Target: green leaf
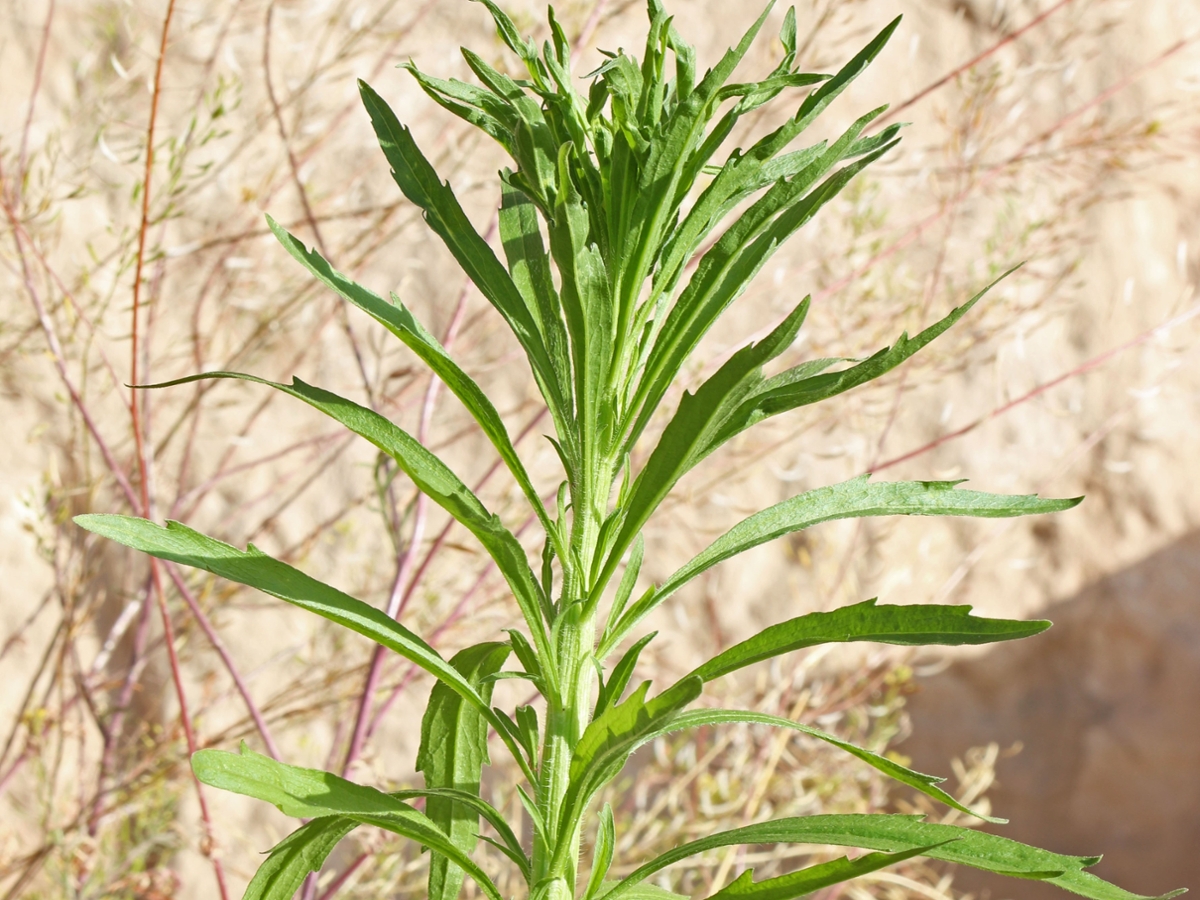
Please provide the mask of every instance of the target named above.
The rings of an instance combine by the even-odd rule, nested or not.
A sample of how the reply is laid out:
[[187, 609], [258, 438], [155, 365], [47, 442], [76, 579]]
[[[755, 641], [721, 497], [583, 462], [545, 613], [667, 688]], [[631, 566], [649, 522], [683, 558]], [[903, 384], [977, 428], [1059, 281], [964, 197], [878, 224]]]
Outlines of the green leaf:
[[[554, 217], [549, 229], [551, 250], [561, 277], [561, 301], [570, 338], [576, 405], [576, 419], [579, 423], [581, 454], [595, 453], [607, 445], [610, 439], [602, 423], [603, 410], [610, 405], [600, 396], [609, 370], [614, 336], [609, 277], [605, 262], [592, 234], [588, 213], [567, 169], [570, 145], [563, 145], [559, 158], [558, 195]], [[581, 461], [582, 472], [589, 472], [589, 462]]]
[[[662, 400], [670, 384], [699, 342], [783, 242], [814, 217], [824, 205], [838, 195], [853, 177], [890, 149], [895, 142], [888, 143], [819, 181], [853, 150], [862, 131], [883, 111], [882, 107], [858, 119], [844, 135], [793, 178], [778, 181], [745, 211], [701, 258], [695, 272], [671, 309], [650, 349], [641, 380], [628, 411], [634, 418], [626, 431], [624, 449], [629, 452]], [[654, 285], [657, 294], [671, 286]]]
[[[473, 686], [421, 638], [376, 608], [323, 583], [251, 546], [243, 551], [170, 520], [165, 528], [143, 519], [116, 515], [79, 515], [74, 521], [82, 528], [156, 557], [207, 571], [224, 578], [255, 588], [350, 629], [406, 658], [450, 687], [484, 714], [495, 727], [495, 715]], [[508, 743], [509, 748], [523, 765], [517, 745]]]
[[512, 278], [535, 319], [553, 363], [557, 380], [564, 388], [568, 402], [572, 399], [567, 389], [572, 385], [570, 346], [562, 316], [562, 308], [553, 281], [549, 255], [544, 247], [535, 204], [510, 181], [511, 173], [507, 171], [502, 180], [502, 197], [498, 220], [499, 232]]
[[361, 824], [357, 820], [340, 816], [327, 816], [312, 820], [295, 831], [274, 847], [254, 875], [243, 894], [242, 900], [292, 900], [310, 872], [319, 872], [328, 856], [339, 842]]
[[593, 855], [591, 872], [583, 900], [593, 900], [601, 889], [614, 857], [615, 845], [615, 824], [611, 804], [605, 803], [599, 816], [599, 826]]
[[475, 382], [454, 362], [436, 338], [430, 334], [394, 294], [392, 304], [335, 270], [315, 249], [311, 250], [267, 215], [269, 227], [286, 250], [322, 283], [368, 314], [399, 339], [430, 367], [464, 405], [498, 452], [547, 531], [553, 538], [556, 534], [540, 496], [529, 476], [494, 405]]
[[1006, 272], [944, 318], [910, 339], [905, 332], [892, 347], [883, 349], [861, 363], [841, 371], [812, 375], [800, 367], [788, 370], [766, 381], [734, 411], [700, 454], [702, 458], [738, 434], [766, 418], [804, 406], [822, 401], [882, 376], [918, 352], [957, 322], [994, 286], [1014, 271], [1016, 267]]
[[[920, 816], [880, 815], [818, 815], [769, 821], [727, 831], [681, 845], [642, 865], [605, 895], [606, 900], [618, 900], [648, 876], [672, 864], [706, 851], [726, 846], [785, 843], [844, 846], [887, 852], [902, 852], [925, 847], [921, 855], [1005, 875], [1046, 881], [1093, 900], [1151, 900], [1118, 888], [1082, 870], [1098, 861], [1099, 857], [1079, 857], [1056, 854], [1007, 839], [958, 826], [924, 823]], [[1157, 899], [1166, 900], [1180, 892], [1174, 892]]]
[[940, 515], [996, 518], [1056, 512], [1074, 507], [1082, 498], [1048, 499], [1030, 495], [1004, 495], [956, 489], [957, 482], [871, 482], [867, 474], [846, 482], [809, 491], [756, 513], [736, 525], [668, 578], [660, 588], [642, 598], [629, 609], [601, 646], [600, 655], [607, 653], [649, 612], [681, 587], [705, 571], [723, 561], [776, 538], [824, 522], [848, 518], [895, 515]]
[[[620, 253], [621, 267], [613, 276], [617, 304], [616, 331], [618, 341], [623, 343], [629, 333], [635, 302], [645, 279], [652, 270], [678, 202], [690, 185], [681, 182], [687, 177], [694, 177], [699, 167], [689, 163], [696, 145], [702, 143], [704, 125], [711, 117], [721, 88], [745, 55], [770, 11], [772, 1], [735, 47], [730, 49], [659, 127], [655, 111], [654, 128], [662, 130], [650, 144], [645, 163], [637, 177], [622, 179], [622, 203], [610, 202], [608, 209], [625, 226], [612, 246]], [[616, 358], [624, 359], [623, 348]]]
[[791, 900], [881, 869], [919, 855], [923, 855], [941, 845], [935, 844], [896, 853], [869, 853], [852, 860], [845, 857], [805, 868], [791, 873], [757, 882], [752, 881], [753, 869], [744, 870], [736, 880], [711, 896], [706, 900]]
[[509, 629], [510, 644], [516, 657], [523, 667], [525, 673], [534, 684], [538, 686], [540, 692], [545, 693], [546, 687], [540, 661], [524, 634], [514, 629]]
[[802, 648], [833, 642], [866, 641], [913, 646], [938, 645], [973, 645], [1026, 638], [1040, 633], [1052, 626], [1048, 620], [1019, 621], [972, 616], [970, 606], [916, 605], [877, 605], [873, 599], [832, 611], [810, 613], [767, 628], [758, 634], [731, 647], [689, 673], [707, 682], [754, 663]]
[[[479, 711], [446, 685], [435, 683], [422, 720], [421, 737], [415, 768], [424, 774], [426, 787], [432, 789], [449, 788], [475, 796], [479, 795], [482, 767], [489, 762], [487, 750], [488, 722]], [[479, 814], [471, 807], [443, 796], [433, 795], [427, 799], [425, 814], [467, 857], [474, 851], [478, 839]], [[450, 659], [450, 663], [479, 693], [484, 702], [490, 703], [493, 683], [486, 678], [500, 670], [511, 650], [507, 643], [488, 642], [464, 649]], [[461, 889], [464, 871], [444, 855], [435, 853], [430, 862], [427, 893], [429, 900], [455, 900]]]
[[508, 584], [532, 633], [535, 645], [544, 660], [554, 659], [542, 617], [550, 615], [549, 604], [518, 540], [457, 476], [435, 455], [409, 434], [382, 415], [338, 395], [294, 378], [291, 386], [240, 373], [209, 372], [153, 386], [161, 387], [210, 378], [228, 378], [263, 384], [302, 400], [366, 439], [393, 458], [418, 488], [471, 532], [486, 549]]
[[611, 577], [626, 549], [679, 479], [692, 467], [713, 431], [720, 427], [731, 411], [754, 386], [762, 381], [761, 372], [763, 366], [783, 352], [792, 344], [807, 314], [810, 299], [805, 298], [786, 319], [763, 340], [740, 349], [693, 394], [685, 393], [677, 410], [632, 486], [621, 531], [613, 542], [605, 567], [593, 587], [594, 592], [601, 592]]
[[[640, 532], [634, 539], [630, 550], [630, 554], [616, 592], [612, 605], [608, 614], [608, 623], [612, 624], [619, 620], [631, 597], [640, 571], [644, 556], [644, 538]], [[623, 497], [618, 500], [618, 508], [627, 508], [627, 500]]]
[[[623, 888], [621, 895], [625, 900], [689, 900], [688, 896], [672, 892], [653, 884], [641, 883], [630, 887]], [[620, 883], [616, 881], [605, 881], [596, 896], [596, 900], [602, 900]]]
[[983, 815], [963, 805], [955, 798], [937, 786], [946, 779], [917, 772], [880, 755], [842, 740], [819, 729], [781, 717], [751, 711], [714, 709], [678, 713], [656, 733], [644, 737], [644, 742], [671, 732], [709, 725], [732, 723], [762, 724], [797, 731], [835, 746], [852, 755], [891, 778], [915, 789], [938, 801], [959, 811], [992, 823], [1003, 824], [1008, 820]]
[[402, 800], [417, 798], [435, 798], [464, 805], [473, 810], [494, 828], [500, 837], [499, 841], [493, 840], [485, 836], [481, 838], [496, 847], [518, 866], [525, 878], [529, 880], [531, 864], [522, 847], [520, 841], [500, 812], [476, 794], [449, 788], [440, 789], [411, 789], [389, 792], [389, 796]]
[[192, 755], [192, 766], [197, 778], [208, 785], [270, 802], [286, 815], [307, 818], [346, 816], [362, 824], [371, 824], [410, 838], [451, 859], [469, 873], [490, 900], [504, 900], [489, 877], [426, 816], [408, 804], [377, 789], [353, 783], [331, 773], [287, 765], [250, 751], [243, 743], [240, 754], [214, 750], [201, 750]]
[[601, 681], [598, 697], [592, 719], [600, 717], [610, 706], [618, 702], [633, 673], [642, 650], [658, 633], [652, 632], [635, 642], [616, 664], [607, 682]]
[[417, 81], [426, 94], [443, 108], [486, 133], [503, 146], [510, 154], [515, 152], [514, 139], [517, 117], [510, 102], [505, 98], [494, 93], [454, 79], [444, 80], [424, 74], [411, 60], [401, 63], [398, 67], [407, 70]]
[[491, 249], [471, 224], [447, 183], [443, 182], [416, 145], [409, 130], [402, 126], [388, 105], [365, 82], [359, 81], [360, 92], [383, 150], [392, 168], [393, 177], [406, 197], [424, 211], [426, 221], [443, 241], [466, 273], [504, 319], [525, 351], [542, 392], [547, 401], [561, 441], [570, 440], [569, 407], [563, 385], [558, 383], [554, 364], [520, 292]]

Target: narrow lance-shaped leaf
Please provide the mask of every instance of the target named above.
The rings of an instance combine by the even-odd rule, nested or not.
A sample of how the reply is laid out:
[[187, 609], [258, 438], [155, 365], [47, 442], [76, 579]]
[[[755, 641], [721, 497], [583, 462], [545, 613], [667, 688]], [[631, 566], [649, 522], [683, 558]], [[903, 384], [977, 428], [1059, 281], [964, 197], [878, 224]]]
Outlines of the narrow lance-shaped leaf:
[[268, 215], [269, 227], [286, 250], [324, 284], [375, 319], [399, 339], [430, 367], [464, 405], [498, 452], [552, 539], [556, 536], [543, 503], [527, 472], [495, 407], [477, 384], [453, 360], [441, 345], [394, 295], [392, 304], [338, 272], [314, 249], [310, 250]]
[[738, 434], [766, 418], [804, 406], [819, 402], [880, 377], [890, 371], [926, 346], [956, 323], [995, 285], [1012, 273], [1015, 268], [1006, 272], [948, 315], [910, 339], [905, 332], [892, 347], [882, 350], [860, 363], [841, 371], [812, 375], [799, 368], [788, 370], [766, 381], [730, 415], [725, 425], [713, 436], [701, 455], [705, 456]]
[[599, 824], [595, 846], [592, 858], [592, 867], [587, 887], [584, 896], [584, 900], [593, 900], [599, 892], [613, 860], [616, 842], [614, 816], [610, 804], [605, 803], [599, 816]]
[[[559, 159], [558, 199], [550, 232], [551, 249], [561, 276], [561, 300], [570, 336], [576, 406], [576, 420], [580, 428], [581, 480], [594, 466], [590, 457], [602, 451], [608, 440], [603, 424], [603, 413], [612, 403], [600, 395], [610, 363], [613, 338], [613, 326], [609, 279], [605, 262], [591, 235], [589, 219], [567, 169], [569, 145], [565, 145]], [[583, 498], [573, 496], [577, 504]]]
[[613, 542], [604, 568], [592, 589], [596, 595], [603, 591], [627, 548], [668, 493], [693, 464], [692, 460], [712, 430], [719, 427], [730, 411], [761, 378], [762, 367], [790, 346], [803, 324], [809, 305], [807, 297], [790, 315], [763, 340], [740, 349], [710, 378], [693, 395], [685, 392], [678, 408], [634, 483], [626, 506], [622, 529]]
[[828, 612], [814, 612], [768, 627], [756, 635], [733, 646], [689, 673], [707, 682], [754, 663], [796, 650], [831, 642], [866, 641], [913, 646], [940, 645], [973, 645], [1021, 639], [1041, 633], [1052, 625], [1048, 620], [1019, 621], [972, 616], [970, 606], [916, 605], [877, 605], [874, 599]]
[[599, 718], [610, 706], [617, 704], [632, 676], [641, 652], [658, 633], [651, 632], [640, 639], [631, 646], [614, 667], [609, 679], [601, 682], [593, 719]]
[[1068, 509], [1078, 504], [1082, 498], [1060, 499], [1040, 498], [1035, 495], [1003, 495], [957, 489], [958, 482], [872, 482], [864, 475], [843, 483], [813, 490], [777, 504], [751, 516], [736, 525], [668, 578], [661, 587], [637, 601], [603, 640], [600, 655], [605, 655], [644, 616], [681, 587], [705, 571], [723, 561], [776, 538], [824, 522], [848, 518], [895, 515], [940, 515], [994, 518], [1047, 513]]
[[481, 838], [498, 849], [518, 867], [528, 881], [530, 873], [530, 861], [526, 855], [519, 839], [501, 813], [475, 793], [471, 793], [448, 788], [434, 789], [408, 789], [389, 792], [389, 796], [402, 800], [421, 798], [432, 798], [459, 803], [472, 809], [495, 829], [500, 837], [499, 841], [485, 837]]
[[326, 816], [312, 820], [289, 835], [271, 850], [266, 860], [261, 863], [242, 896], [242, 900], [292, 900], [311, 872], [319, 872], [329, 855], [340, 841], [361, 824], [356, 819], [340, 816]]
[[[421, 638], [376, 608], [323, 583], [284, 563], [269, 556], [250, 544], [246, 552], [170, 520], [165, 528], [143, 519], [116, 515], [93, 515], [80, 515], [73, 520], [81, 527], [124, 545], [162, 559], [197, 568], [262, 591], [352, 630], [404, 657], [449, 686], [488, 717], [495, 727], [494, 714], [472, 685]], [[516, 743], [508, 743], [509, 748], [522, 764]], [[526, 766], [525, 773], [532, 781], [532, 774]]]
[[449, 186], [441, 180], [417, 146], [408, 129], [402, 126], [388, 105], [363, 81], [358, 85], [381, 145], [391, 165], [394, 178], [407, 198], [424, 211], [426, 221], [439, 236], [474, 283], [503, 317], [526, 352], [535, 376], [549, 405], [562, 441], [571, 435], [569, 411], [562, 385], [558, 383], [553, 362], [518, 289], [491, 249], [470, 223]]
[[502, 895], [486, 873], [425, 815], [410, 805], [381, 791], [354, 783], [328, 772], [291, 766], [250, 751], [243, 745], [240, 754], [214, 750], [200, 750], [192, 756], [192, 767], [198, 779], [208, 785], [270, 802], [286, 815], [307, 818], [346, 816], [364, 824], [371, 824], [410, 838], [451, 859], [468, 873], [491, 900], [503, 900]]
[[687, 169], [687, 161], [702, 132], [703, 126], [712, 114], [712, 107], [719, 91], [749, 49], [773, 6], [771, 1], [735, 47], [728, 50], [663, 126], [663, 135], [652, 144], [651, 152], [640, 178], [633, 220], [635, 225], [628, 237], [629, 262], [618, 281], [620, 318], [619, 325], [626, 323], [633, 299], [653, 264], [653, 253], [660, 243], [662, 232], [667, 222], [669, 207], [679, 190], [679, 180]]
[[[1082, 870], [1096, 863], [1100, 857], [1076, 857], [1049, 852], [1011, 840], [962, 827], [922, 822], [920, 816], [865, 815], [820, 815], [780, 819], [734, 829], [680, 845], [639, 867], [605, 896], [610, 900], [620, 900], [649, 876], [674, 863], [709, 850], [727, 846], [786, 843], [845, 846], [887, 852], [901, 852], [921, 847], [928, 857], [1014, 877], [1043, 880], [1093, 900], [1151, 900], [1108, 883]], [[1178, 890], [1156, 899], [1165, 900], [1178, 894]]]
[[917, 856], [926, 854], [941, 844], [936, 844], [894, 853], [869, 853], [854, 859], [844, 857], [758, 882], [753, 882], [753, 869], [744, 870], [736, 880], [711, 896], [706, 900], [792, 900], [879, 870]]
[[631, 449], [664, 397], [667, 389], [703, 336], [740, 294], [780, 245], [831, 200], [861, 171], [894, 146], [894, 140], [825, 177], [854, 148], [862, 131], [883, 111], [882, 107], [860, 118], [833, 145], [793, 178], [777, 182], [733, 223], [699, 261], [696, 270], [670, 310], [653, 342], [638, 387], [627, 412], [632, 419], [624, 433], [625, 451]]
[[[664, 263], [656, 278], [656, 285], [670, 290], [685, 261], [700, 241], [739, 199], [771, 182], [796, 172], [778, 166], [772, 158], [792, 140], [806, 129], [825, 108], [861, 74], [887, 43], [901, 20], [898, 16], [833, 77], [805, 100], [795, 116], [774, 132], [756, 143], [745, 155], [731, 158], [722, 166], [717, 178], [706, 188], [674, 236], [670, 238], [664, 251]], [[780, 36], [789, 55], [794, 55], [794, 41], [787, 36], [788, 20], [785, 19], [785, 30]], [[692, 166], [703, 165], [716, 147], [705, 154], [702, 149]], [[824, 147], [817, 147], [791, 155], [793, 159], [814, 151], [820, 152]], [[886, 142], [894, 138], [895, 131], [889, 128], [883, 136]]]
[[[482, 767], [489, 762], [487, 750], [488, 722], [478, 708], [466, 703], [457, 693], [441, 683], [435, 683], [422, 721], [421, 736], [415, 768], [423, 773], [427, 788], [449, 788], [478, 797]], [[478, 836], [479, 813], [471, 807], [448, 797], [433, 795], [426, 802], [425, 813], [462, 853], [469, 856], [475, 849]], [[504, 643], [488, 642], [464, 649], [449, 661], [475, 688], [485, 702], [490, 704], [494, 683], [487, 678], [499, 671], [510, 653], [510, 646]], [[456, 900], [462, 884], [464, 870], [443, 854], [434, 853], [430, 861], [427, 890], [428, 900]]]
[[240, 373], [210, 372], [165, 383], [156, 387], [175, 385], [208, 378], [231, 378], [265, 385], [302, 400], [366, 439], [394, 459], [417, 487], [471, 532], [486, 549], [510, 588], [532, 633], [536, 647], [544, 660], [554, 659], [544, 624], [543, 614], [549, 619], [549, 604], [519, 542], [445, 463], [409, 434], [382, 415], [338, 395], [295, 379], [287, 385]]
[[559, 383], [563, 385], [567, 400], [573, 399], [567, 390], [572, 384], [570, 346], [562, 315], [559, 297], [554, 287], [549, 256], [542, 239], [536, 207], [525, 194], [511, 184], [511, 172], [507, 170], [502, 182], [502, 197], [498, 220], [499, 232], [513, 281], [524, 296], [528, 307], [534, 315], [552, 360]]

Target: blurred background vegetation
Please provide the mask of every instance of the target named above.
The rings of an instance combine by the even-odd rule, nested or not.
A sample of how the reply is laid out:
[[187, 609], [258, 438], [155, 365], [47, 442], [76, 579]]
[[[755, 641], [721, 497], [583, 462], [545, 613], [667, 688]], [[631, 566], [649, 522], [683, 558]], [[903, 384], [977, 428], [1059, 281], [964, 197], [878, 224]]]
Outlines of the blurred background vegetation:
[[[238, 897], [259, 857], [294, 824], [245, 798], [199, 792], [186, 763], [190, 749], [246, 742], [293, 763], [333, 768], [382, 786], [411, 784], [417, 718], [430, 685], [406, 664], [389, 664], [376, 696], [362, 697], [370, 647], [262, 596], [167, 565], [157, 581], [142, 558], [83, 535], [69, 517], [89, 510], [181, 519], [237, 545], [252, 541], [367, 600], [401, 599], [403, 621], [445, 652], [516, 622], [516, 612], [481, 553], [372, 452], [274, 393], [220, 381], [132, 395], [126, 386], [230, 367], [283, 381], [293, 374], [373, 404], [438, 449], [502, 516], [522, 507], [484, 440], [407, 353], [292, 266], [264, 227], [266, 210], [377, 292], [395, 290], [491, 392], [541, 486], [557, 483], [547, 421], [515, 344], [392, 184], [354, 86], [363, 77], [391, 102], [485, 232], [496, 210], [502, 150], [436, 108], [394, 64], [411, 57], [427, 72], [468, 79], [460, 43], [513, 70], [483, 8], [460, 0], [7, 0], [0, 26], [0, 411], [5, 430], [0, 478], [0, 898]], [[703, 465], [649, 528], [646, 579], [660, 578], [743, 515], [802, 490], [872, 470], [885, 478], [970, 478], [979, 489], [1089, 495], [1082, 507], [1051, 519], [988, 522], [896, 520], [825, 525], [720, 568], [659, 611], [654, 626], [673, 635], [642, 658], [643, 676], [664, 680], [773, 620], [865, 599], [970, 603], [989, 615], [1028, 616], [1069, 608], [1077, 633], [994, 661], [888, 651], [806, 652], [730, 680], [727, 700], [803, 720], [949, 775], [955, 794], [982, 806], [1013, 765], [1012, 835], [1052, 820], [1052, 850], [1114, 853], [1099, 872], [1143, 893], [1199, 882], [1200, 732], [1187, 713], [1200, 689], [1200, 603], [1192, 532], [1200, 522], [1200, 369], [1195, 282], [1200, 264], [1200, 3], [1186, 0], [800, 0], [801, 56], [812, 71], [831, 71], [899, 11], [906, 19], [879, 63], [828, 114], [830, 133], [881, 102], [909, 126], [901, 148], [874, 166], [776, 259], [695, 358], [694, 380], [812, 292], [813, 314], [791, 357], [864, 355], [935, 320], [1016, 261], [1026, 265], [922, 357], [826, 411], [783, 416]], [[693, 835], [774, 815], [823, 811], [936, 810], [804, 739], [746, 728], [661, 741], [640, 754], [617, 790], [620, 865]], [[361, 830], [335, 854], [311, 897], [421, 896], [424, 858], [394, 838]], [[645, 7], [635, 0], [566, 0], [556, 11], [579, 47], [577, 75], [595, 68], [599, 47], [641, 48]], [[958, 882], [954, 871], [915, 863], [871, 876], [825, 897], [1035, 896], [1031, 885]], [[709, 64], [759, 12], [756, 4], [672, 0], [677, 25]], [[663, 875], [662, 886], [703, 896], [754, 863], [762, 876], [795, 856], [731, 850]], [[484, 785], [498, 807], [519, 811], [506, 761], [498, 753]], [[729, 141], [741, 146], [788, 112], [777, 100]], [[504, 3], [526, 32], [545, 38], [538, 2]], [[745, 69], [767, 72], [781, 49], [762, 37]], [[1056, 765], [1036, 768], [1038, 743], [1063, 751]], [[1037, 693], [1056, 672], [1076, 693]], [[1156, 552], [1144, 578], [1119, 574]], [[368, 740], [350, 747], [360, 718]], [[909, 744], [910, 708], [922, 727]]]

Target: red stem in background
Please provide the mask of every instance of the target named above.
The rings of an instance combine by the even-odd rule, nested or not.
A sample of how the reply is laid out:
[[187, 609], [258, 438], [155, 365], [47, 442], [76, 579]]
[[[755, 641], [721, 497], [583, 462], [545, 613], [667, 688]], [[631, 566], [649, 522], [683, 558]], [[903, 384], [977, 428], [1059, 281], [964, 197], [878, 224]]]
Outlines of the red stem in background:
[[[141, 220], [138, 234], [131, 307], [131, 349], [130, 384], [139, 384], [139, 329], [141, 290], [150, 218], [150, 203], [154, 156], [154, 144], [169, 31], [175, 8], [175, 0], [168, 0], [155, 70], [149, 120], [147, 128], [145, 168], [142, 190]], [[159, 610], [167, 653], [180, 711], [180, 718], [190, 758], [197, 748], [175, 644], [174, 630], [167, 604], [158, 560], [151, 558], [150, 565], [155, 600]], [[154, 513], [150, 486], [150, 462], [146, 455], [142, 421], [141, 403], [135, 392], [131, 398], [130, 411], [140, 485], [140, 511], [148, 518]], [[222, 863], [214, 852], [212, 825], [203, 788], [193, 771], [192, 777], [196, 790], [204, 834], [200, 851], [211, 860], [221, 900], [229, 900]]]
[[966, 425], [913, 450], [868, 468], [869, 474], [877, 473], [927, 453], [946, 443], [968, 434], [983, 424], [1067, 381], [1103, 365], [1128, 350], [1134, 348], [1200, 314], [1200, 303], [1167, 321], [1141, 333], [1129, 341], [1091, 358], [1080, 365], [1036, 387], [1019, 397], [997, 407]]
[[46, 56], [52, 24], [56, 9], [56, 0], [49, 0], [38, 53], [35, 65], [33, 82], [22, 132], [17, 164], [17, 174], [14, 189], [18, 198], [22, 192], [22, 186], [26, 170], [28, 143], [37, 99], [42, 83]]
[[988, 184], [1010, 167], [1024, 160], [1031, 151], [1073, 121], [1092, 109], [1104, 103], [1196, 40], [1197, 34], [1182, 39], [1055, 123], [1038, 136], [1027, 142], [1011, 157], [986, 169], [981, 178], [953, 197], [938, 210], [913, 226], [901, 237], [866, 261], [863, 265], [819, 292], [814, 299], [823, 299], [855, 282], [877, 264], [917, 240], [924, 231], [962, 203], [977, 190]]
[[1001, 49], [1019, 38], [1040, 24], [1053, 14], [1074, 0], [1061, 0], [1056, 4], [1037, 16], [1021, 28], [1005, 37], [968, 61], [957, 67], [942, 77], [928, 85], [900, 105], [888, 110], [881, 118], [876, 121], [876, 125], [881, 125], [896, 117], [902, 111], [914, 105], [927, 96], [974, 67]]
[[[386, 611], [390, 618], [396, 619], [404, 609], [407, 594], [402, 597], [402, 587], [415, 580], [410, 578], [424, 535], [428, 509], [428, 497], [419, 491], [415, 503], [413, 531], [398, 566], [390, 591]], [[352, 736], [342, 768], [344, 777], [361, 752], [367, 737], [372, 703], [378, 684], [386, 651], [382, 645], [376, 645], [372, 654], [365, 683], [359, 699]], [[431, 374], [424, 398], [416, 437], [419, 443], [425, 444], [442, 382], [436, 375]], [[467, 281], [460, 291], [456, 306], [442, 342], [447, 351], [451, 349], [464, 319], [472, 282]], [[497, 221], [494, 217], [484, 239], [486, 243], [495, 232]]]

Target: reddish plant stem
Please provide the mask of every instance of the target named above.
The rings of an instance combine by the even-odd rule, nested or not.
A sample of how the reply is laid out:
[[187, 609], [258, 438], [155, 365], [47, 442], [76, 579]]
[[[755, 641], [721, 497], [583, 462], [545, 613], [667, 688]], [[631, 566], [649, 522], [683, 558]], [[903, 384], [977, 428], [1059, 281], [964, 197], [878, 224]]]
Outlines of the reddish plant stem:
[[[495, 568], [495, 563], [490, 560], [481, 570], [475, 581], [463, 594], [454, 608], [448, 615], [431, 633], [428, 640], [431, 645], [436, 646], [437, 639], [446, 631], [455, 624], [465, 611], [468, 604]], [[410, 664], [404, 677], [392, 690], [373, 718], [368, 733], [368, 737], [372, 734], [395, 701], [417, 672], [416, 664]], [[535, 515], [530, 515], [514, 533], [518, 538], [537, 520]], [[544, 500], [552, 500], [555, 494], [551, 492]]]
[[904, 235], [874, 255], [861, 266], [819, 292], [814, 299], [819, 301], [841, 290], [858, 280], [880, 262], [889, 258], [915, 241], [929, 228], [968, 199], [974, 192], [990, 183], [1014, 165], [1023, 161], [1032, 150], [1072, 122], [1110, 99], [1153, 70], [1197, 39], [1197, 34], [1182, 39], [1055, 123], [1039, 135], [1027, 142], [1011, 157], [986, 169], [981, 178], [955, 196], [935, 212], [911, 227]]
[[609, 0], [597, 0], [594, 5], [588, 17], [576, 38], [572, 43], [572, 69], [574, 66], [574, 58], [590, 40], [600, 23], [609, 4]]
[[43, 78], [46, 55], [53, 21], [56, 9], [56, 0], [49, 1], [34, 71], [34, 78], [22, 132], [18, 157], [16, 180], [14, 186], [16, 199], [20, 198], [26, 169], [28, 143], [37, 99], [40, 93]]
[[[413, 529], [410, 539], [400, 560], [390, 589], [386, 612], [390, 618], [396, 619], [403, 610], [402, 589], [409, 583], [418, 552], [423, 541], [428, 511], [428, 497], [420, 491], [416, 497]], [[377, 644], [373, 651], [365, 683], [359, 699], [351, 740], [342, 769], [342, 775], [346, 774], [361, 752], [367, 736], [372, 704], [382, 670], [385, 648]], [[418, 443], [425, 444], [442, 381], [431, 374], [424, 398], [417, 433]], [[468, 280], [462, 287], [451, 319], [442, 342], [447, 351], [452, 347], [464, 318], [471, 285]], [[488, 241], [495, 229], [497, 220], [494, 220], [483, 240]]]
[[[346, 882], [371, 856], [370, 852], [365, 852], [358, 855], [333, 881], [320, 895], [318, 900], [330, 900]], [[309, 878], [315, 878], [315, 874]]]
[[944, 444], [970, 433], [977, 428], [1061, 384], [1102, 366], [1128, 350], [1138, 346], [1188, 320], [1200, 315], [1200, 303], [1167, 321], [1143, 332], [1129, 341], [1095, 356], [1076, 367], [1036, 387], [1022, 395], [993, 409], [964, 426], [946, 434], [924, 445], [871, 467], [867, 471], [872, 474], [880, 472], [929, 452]]
[[[305, 219], [312, 231], [317, 248], [326, 259], [331, 259], [310, 203], [307, 191], [300, 176], [299, 165], [284, 123], [282, 111], [275, 92], [270, 67], [270, 52], [273, 14], [276, 3], [272, 0], [266, 10], [263, 44], [263, 66], [265, 86], [281, 142], [286, 155], [292, 180], [301, 203]], [[353, 353], [369, 405], [375, 409], [376, 404], [371, 380], [367, 372], [364, 357], [346, 310], [347, 302], [339, 298], [338, 306], [342, 328]]]
[[[131, 314], [131, 345], [130, 384], [139, 384], [139, 354], [141, 349], [139, 329], [141, 290], [149, 228], [155, 133], [162, 90], [163, 72], [170, 28], [175, 8], [175, 0], [168, 0], [155, 69], [150, 114], [147, 129], [145, 166], [142, 190], [141, 219], [138, 235], [134, 274]], [[185, 736], [189, 758], [197, 748], [175, 644], [174, 631], [162, 582], [159, 560], [151, 558], [150, 566], [154, 598], [159, 611], [170, 668], [180, 710], [180, 720]], [[140, 484], [140, 511], [149, 518], [153, 513], [150, 462], [146, 454], [146, 442], [143, 430], [141, 402], [135, 392], [131, 397], [131, 420]], [[210, 859], [220, 897], [229, 900], [222, 863], [214, 851], [212, 823], [202, 785], [192, 772], [204, 834], [200, 851]]]
[[1061, 0], [1056, 4], [1037, 16], [1024, 26], [1008, 35], [979, 54], [930, 84], [908, 99], [883, 115], [875, 124], [879, 125], [888, 122], [905, 110], [971, 69], [1039, 25], [1056, 12], [1074, 1], [1072, 0]]
[[262, 714], [254, 700], [230, 653], [184, 580], [176, 565], [167, 564], [166, 569], [174, 585], [220, 658], [238, 690], [270, 756], [277, 760], [282, 760], [281, 755]]
[[109, 775], [115, 763], [117, 747], [124, 725], [125, 716], [133, 697], [138, 677], [142, 669], [149, 628], [151, 606], [150, 601], [150, 584], [148, 578], [143, 590], [144, 596], [129, 663], [115, 709], [105, 730], [100, 768], [97, 776], [96, 791], [88, 821], [88, 834], [94, 837], [97, 832], [101, 808]]

